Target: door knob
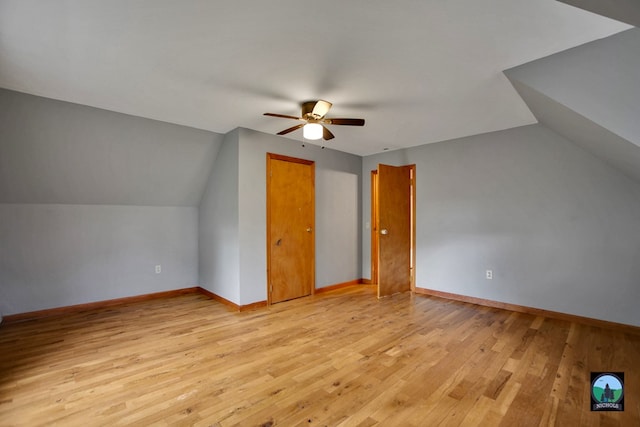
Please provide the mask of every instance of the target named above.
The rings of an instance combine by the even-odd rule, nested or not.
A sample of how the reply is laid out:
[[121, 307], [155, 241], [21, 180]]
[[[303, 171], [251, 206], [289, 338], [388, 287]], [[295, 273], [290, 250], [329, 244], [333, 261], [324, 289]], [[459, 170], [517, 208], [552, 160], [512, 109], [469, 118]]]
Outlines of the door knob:
[[312, 233], [312, 228], [310, 227], [309, 227], [305, 230], [310, 233], [311, 231]]
[[388, 233], [388, 230], [386, 229], [381, 229], [380, 232], [380, 234], [385, 235], [389, 234]]

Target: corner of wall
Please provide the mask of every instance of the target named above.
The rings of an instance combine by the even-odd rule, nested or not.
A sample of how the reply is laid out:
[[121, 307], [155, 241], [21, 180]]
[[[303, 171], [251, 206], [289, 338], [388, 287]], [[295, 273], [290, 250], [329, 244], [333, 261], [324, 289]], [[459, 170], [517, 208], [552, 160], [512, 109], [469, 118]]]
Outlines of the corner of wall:
[[198, 241], [199, 253], [198, 257], [199, 281], [202, 288], [214, 293], [234, 303], [239, 303], [239, 256], [238, 241], [239, 237], [238, 216], [238, 144], [239, 132], [237, 128], [224, 136], [221, 146], [213, 163], [209, 177], [198, 208]]

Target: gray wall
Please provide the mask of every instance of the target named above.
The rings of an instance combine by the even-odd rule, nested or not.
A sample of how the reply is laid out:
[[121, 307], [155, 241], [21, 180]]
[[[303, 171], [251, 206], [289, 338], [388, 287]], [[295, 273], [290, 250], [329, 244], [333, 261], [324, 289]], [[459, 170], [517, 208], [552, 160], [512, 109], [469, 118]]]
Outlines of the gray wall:
[[[366, 157], [363, 161], [363, 177], [379, 164], [417, 164], [417, 245], [416, 260], [417, 286], [442, 291], [636, 325], [640, 325], [640, 313], [636, 306], [640, 292], [640, 187], [636, 182], [593, 155], [540, 124]], [[370, 273], [370, 237], [368, 229], [363, 229], [363, 273], [368, 277]], [[370, 221], [370, 185], [366, 178], [363, 182], [363, 225]], [[493, 269], [494, 280], [484, 279], [486, 269]]]
[[[0, 204], [0, 310], [5, 315], [163, 291], [187, 287], [197, 286], [197, 209], [193, 207], [153, 207], [86, 205]], [[162, 274], [155, 274], [155, 265], [162, 265]]]
[[361, 278], [360, 267], [360, 246], [359, 219], [361, 215], [359, 201], [361, 157], [309, 144], [304, 147], [298, 142], [281, 137], [241, 128], [228, 134], [219, 153], [200, 206], [200, 276], [201, 286], [239, 305], [267, 300], [266, 251], [266, 156], [268, 152], [315, 161], [316, 223], [316, 289]]
[[303, 148], [299, 142], [276, 136], [241, 128], [228, 134], [219, 152], [200, 207], [200, 278], [201, 286], [239, 305], [267, 300], [266, 249], [266, 156], [268, 152], [315, 161], [316, 223], [316, 289], [361, 278], [359, 219], [361, 214], [359, 200], [361, 157], [309, 144]]
[[[213, 133], [0, 89], [0, 310], [4, 315], [156, 292], [198, 285], [198, 204], [222, 137]], [[162, 273], [156, 275], [153, 268], [158, 264], [162, 265]]]
[[[240, 304], [267, 300], [266, 284], [266, 156], [268, 152], [315, 161], [316, 228], [315, 232], [316, 274], [316, 289], [361, 278], [360, 263], [361, 247], [361, 236], [359, 231], [360, 205], [359, 189], [361, 184], [361, 157], [310, 144], [303, 148], [300, 142], [277, 136], [240, 128], [240, 268], [241, 284]], [[327, 143], [339, 145], [339, 141]]]
[[240, 279], [239, 214], [239, 154], [238, 143], [239, 133], [237, 129], [227, 134], [217, 156], [203, 196], [199, 208], [199, 268], [200, 286], [228, 300], [236, 303], [240, 302]]

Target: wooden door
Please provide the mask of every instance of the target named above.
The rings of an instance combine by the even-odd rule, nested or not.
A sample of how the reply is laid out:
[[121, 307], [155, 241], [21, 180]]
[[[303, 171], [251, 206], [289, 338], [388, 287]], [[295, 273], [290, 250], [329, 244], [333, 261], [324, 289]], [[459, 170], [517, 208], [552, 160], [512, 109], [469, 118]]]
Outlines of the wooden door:
[[268, 304], [275, 303], [313, 294], [314, 287], [315, 271], [314, 215], [315, 211], [314, 200], [314, 162], [269, 153], [267, 157], [267, 250]]
[[378, 258], [379, 254], [378, 213], [378, 171], [376, 170], [371, 171], [371, 250], [371, 276], [372, 284], [377, 285], [379, 282]]
[[414, 165], [397, 167], [379, 164], [377, 174], [377, 183], [374, 189], [377, 201], [374, 205], [376, 209], [373, 215], [375, 222], [374, 229], [377, 234], [376, 244], [377, 248], [376, 264], [378, 292], [378, 297], [388, 296], [397, 293], [411, 290], [413, 281], [414, 225], [413, 220], [414, 198], [415, 192], [413, 184], [413, 177], [415, 169]]

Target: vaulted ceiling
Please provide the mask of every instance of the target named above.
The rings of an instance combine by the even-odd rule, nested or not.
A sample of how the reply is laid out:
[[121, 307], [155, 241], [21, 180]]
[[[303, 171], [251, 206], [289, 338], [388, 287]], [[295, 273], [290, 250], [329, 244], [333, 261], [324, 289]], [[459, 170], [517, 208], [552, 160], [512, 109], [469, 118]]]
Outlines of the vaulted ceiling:
[[634, 28], [599, 40], [504, 71], [540, 123], [567, 138], [634, 179], [640, 182], [640, 87], [640, 28]]
[[[301, 101], [323, 98], [333, 102], [332, 116], [366, 118], [365, 128], [333, 127], [336, 138], [327, 145], [342, 151], [363, 155], [535, 123], [536, 118], [501, 71], [626, 29], [630, 26], [552, 0], [418, 1], [326, 0], [318, 5], [291, 0], [214, 2], [202, 0], [172, 1], [0, 0], [0, 87], [109, 110], [224, 133], [240, 126], [273, 133], [295, 124], [285, 120], [261, 116], [265, 111], [296, 115]], [[289, 136], [301, 140], [301, 131]]]

